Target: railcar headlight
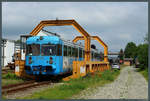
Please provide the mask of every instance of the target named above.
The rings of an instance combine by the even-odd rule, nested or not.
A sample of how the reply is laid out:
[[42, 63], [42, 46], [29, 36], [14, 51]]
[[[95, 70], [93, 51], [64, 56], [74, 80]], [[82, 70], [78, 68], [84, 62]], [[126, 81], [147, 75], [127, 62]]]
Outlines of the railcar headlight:
[[29, 57], [29, 64], [33, 63], [32, 62], [32, 57]]
[[49, 63], [52, 64], [53, 62], [53, 58], [51, 56], [50, 59]]

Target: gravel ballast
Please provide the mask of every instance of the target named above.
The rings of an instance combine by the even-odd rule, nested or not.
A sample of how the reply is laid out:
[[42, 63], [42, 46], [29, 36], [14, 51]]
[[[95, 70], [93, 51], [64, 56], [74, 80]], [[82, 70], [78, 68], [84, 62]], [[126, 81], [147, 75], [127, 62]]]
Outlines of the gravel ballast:
[[122, 69], [120, 74], [117, 79], [113, 82], [109, 84], [107, 84], [103, 86], [98, 87], [94, 89], [92, 88], [91, 90], [89, 87], [89, 89], [82, 92], [78, 95], [74, 96], [73, 99], [147, 99], [148, 97], [148, 83], [142, 75], [135, 70], [137, 69], [131, 66], [129, 66]]

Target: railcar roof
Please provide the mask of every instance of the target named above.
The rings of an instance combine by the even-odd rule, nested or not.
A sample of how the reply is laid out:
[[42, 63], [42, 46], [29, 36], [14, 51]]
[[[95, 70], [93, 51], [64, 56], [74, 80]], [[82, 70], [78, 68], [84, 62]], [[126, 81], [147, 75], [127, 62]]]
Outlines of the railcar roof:
[[[26, 44], [38, 43], [36, 44], [48, 43], [48, 42], [52, 43], [57, 44], [61, 41], [63, 41], [65, 45], [76, 47], [80, 47], [80, 48], [84, 49], [84, 46], [81, 44], [74, 43], [68, 40], [66, 40], [62, 38], [55, 36], [42, 36], [43, 37], [40, 36], [31, 36], [33, 37], [29, 37], [26, 42], [28, 43]], [[91, 48], [91, 51], [93, 51], [97, 52], [97, 50]], [[42, 39], [39, 38], [41, 37]]]

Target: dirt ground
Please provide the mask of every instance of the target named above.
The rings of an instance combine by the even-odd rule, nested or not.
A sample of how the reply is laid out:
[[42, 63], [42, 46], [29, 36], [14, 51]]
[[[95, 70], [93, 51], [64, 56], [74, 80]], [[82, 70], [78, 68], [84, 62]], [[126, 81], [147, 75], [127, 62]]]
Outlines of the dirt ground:
[[148, 83], [145, 79], [140, 73], [136, 72], [136, 68], [128, 66], [122, 69], [120, 74], [118, 78], [113, 82], [109, 84], [107, 84], [103, 86], [98, 87], [94, 89], [88, 89], [82, 92], [78, 95], [74, 96], [73, 99], [148, 99]]

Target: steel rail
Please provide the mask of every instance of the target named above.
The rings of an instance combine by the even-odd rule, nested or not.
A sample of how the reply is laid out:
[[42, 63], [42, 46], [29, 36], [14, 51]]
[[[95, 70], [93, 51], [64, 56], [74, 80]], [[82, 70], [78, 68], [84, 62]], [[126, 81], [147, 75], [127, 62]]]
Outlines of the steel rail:
[[51, 83], [50, 81], [40, 82], [36, 82], [30, 81], [32, 82], [28, 82], [17, 84], [15, 86], [15, 84], [11, 86], [12, 85], [2, 87], [2, 94], [5, 94], [17, 92], [23, 90], [30, 89], [28, 88], [33, 88], [37, 86], [43, 85]]

